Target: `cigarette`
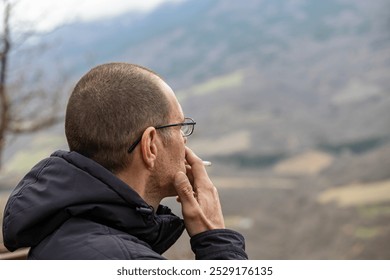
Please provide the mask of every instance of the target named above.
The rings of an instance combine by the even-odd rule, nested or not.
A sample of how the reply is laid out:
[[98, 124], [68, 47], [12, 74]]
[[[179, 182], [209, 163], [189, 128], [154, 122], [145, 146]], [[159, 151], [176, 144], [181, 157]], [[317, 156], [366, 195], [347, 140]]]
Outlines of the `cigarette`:
[[209, 161], [202, 161], [204, 166], [210, 166], [213, 164]]

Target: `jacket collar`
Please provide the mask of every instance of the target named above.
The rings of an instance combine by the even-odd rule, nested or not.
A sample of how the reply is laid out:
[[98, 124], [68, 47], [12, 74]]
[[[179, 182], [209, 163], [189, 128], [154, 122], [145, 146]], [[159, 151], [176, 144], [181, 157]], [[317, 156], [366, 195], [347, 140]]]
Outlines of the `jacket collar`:
[[161, 254], [169, 248], [180, 236], [184, 229], [184, 221], [173, 214], [169, 208], [160, 205], [156, 212], [132, 188], [94, 161], [75, 152], [56, 151], [48, 158], [37, 164], [18, 185], [13, 192], [5, 209], [3, 229], [4, 237], [4, 242], [8, 249], [13, 250], [22, 247], [33, 247], [71, 217], [82, 217], [115, 228], [133, 235], [149, 244], [153, 250]]

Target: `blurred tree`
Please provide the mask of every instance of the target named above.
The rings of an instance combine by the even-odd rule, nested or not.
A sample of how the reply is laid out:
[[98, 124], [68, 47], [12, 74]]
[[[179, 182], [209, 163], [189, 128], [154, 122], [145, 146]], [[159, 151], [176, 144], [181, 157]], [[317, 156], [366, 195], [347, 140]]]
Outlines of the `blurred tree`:
[[25, 73], [17, 73], [18, 81], [13, 86], [9, 81], [9, 63], [11, 50], [15, 49], [25, 42], [34, 33], [30, 32], [24, 32], [24, 39], [17, 42], [12, 41], [12, 26], [11, 22], [13, 8], [16, 3], [9, 0], [3, 0], [3, 15], [2, 30], [0, 36], [0, 168], [1, 168], [3, 152], [6, 145], [6, 139], [7, 135], [15, 135], [34, 132], [47, 128], [64, 119], [59, 113], [60, 100], [59, 95], [61, 91], [54, 91], [52, 87], [50, 93], [42, 87], [33, 87], [32, 84], [38, 81], [40, 75], [39, 71], [35, 71], [35, 76], [26, 78]]

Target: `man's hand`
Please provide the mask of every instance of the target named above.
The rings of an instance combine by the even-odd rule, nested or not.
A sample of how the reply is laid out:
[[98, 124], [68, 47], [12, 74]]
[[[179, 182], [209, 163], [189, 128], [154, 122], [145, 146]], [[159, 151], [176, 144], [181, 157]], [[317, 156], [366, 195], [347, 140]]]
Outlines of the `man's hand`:
[[200, 158], [195, 155], [190, 149], [186, 147], [186, 159], [188, 164], [187, 175], [182, 172], [178, 172], [175, 176], [174, 184], [178, 195], [178, 200], [182, 205], [182, 211], [185, 224], [188, 233], [191, 237], [197, 234], [208, 230], [225, 228], [221, 207], [217, 190], [212, 183]]

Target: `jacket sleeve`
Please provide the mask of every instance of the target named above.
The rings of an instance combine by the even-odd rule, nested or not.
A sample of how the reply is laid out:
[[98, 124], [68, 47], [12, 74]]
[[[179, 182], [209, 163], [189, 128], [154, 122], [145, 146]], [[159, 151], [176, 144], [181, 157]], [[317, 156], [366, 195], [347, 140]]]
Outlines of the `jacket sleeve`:
[[197, 260], [244, 260], [249, 259], [245, 251], [245, 241], [243, 236], [239, 233], [235, 231], [227, 229], [217, 229], [200, 233], [196, 235], [191, 238], [191, 247], [194, 253]]

